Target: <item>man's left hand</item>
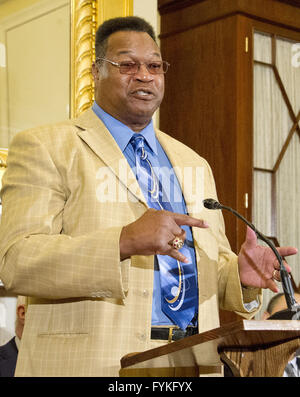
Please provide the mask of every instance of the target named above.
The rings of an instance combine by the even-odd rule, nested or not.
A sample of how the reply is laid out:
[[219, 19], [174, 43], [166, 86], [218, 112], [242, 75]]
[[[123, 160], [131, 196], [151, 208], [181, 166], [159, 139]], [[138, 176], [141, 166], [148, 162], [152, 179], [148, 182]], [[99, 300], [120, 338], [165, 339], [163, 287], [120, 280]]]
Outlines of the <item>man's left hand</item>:
[[[241, 284], [244, 286], [263, 288], [268, 288], [276, 293], [280, 291], [279, 290], [274, 280], [274, 270], [279, 270], [280, 266], [276, 257], [270, 247], [259, 246], [257, 243], [257, 237], [255, 233], [251, 228], [247, 227], [246, 239], [242, 246], [238, 256], [238, 261]], [[298, 252], [297, 248], [291, 247], [280, 247], [276, 249], [282, 257], [296, 254]], [[284, 265], [289, 273], [291, 269], [285, 262]]]

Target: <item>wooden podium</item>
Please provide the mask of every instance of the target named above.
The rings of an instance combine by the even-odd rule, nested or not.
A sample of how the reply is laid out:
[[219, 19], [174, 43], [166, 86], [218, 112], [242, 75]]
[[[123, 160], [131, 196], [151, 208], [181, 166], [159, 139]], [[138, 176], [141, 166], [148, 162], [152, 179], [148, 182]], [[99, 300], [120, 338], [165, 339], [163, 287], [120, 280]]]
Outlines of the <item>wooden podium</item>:
[[269, 320], [263, 321], [243, 320], [227, 324], [221, 327], [174, 342], [144, 352], [128, 354], [121, 359], [121, 368], [152, 368], [210, 366], [220, 366], [223, 362], [227, 363], [236, 377], [281, 377], [287, 363], [300, 345], [300, 321], [294, 320]]

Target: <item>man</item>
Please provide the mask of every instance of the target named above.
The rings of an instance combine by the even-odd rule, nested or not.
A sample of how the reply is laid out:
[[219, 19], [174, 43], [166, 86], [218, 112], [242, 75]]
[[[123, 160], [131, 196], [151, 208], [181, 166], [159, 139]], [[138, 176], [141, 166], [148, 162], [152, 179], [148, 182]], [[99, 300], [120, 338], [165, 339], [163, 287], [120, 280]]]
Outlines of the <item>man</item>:
[[[151, 119], [163, 99], [164, 89], [164, 74], [169, 66], [162, 60], [152, 27], [141, 18], [129, 17], [107, 21], [98, 29], [96, 39], [96, 61], [92, 71], [95, 83], [95, 104], [76, 120], [19, 133], [11, 144], [2, 194], [3, 214], [0, 237], [1, 277], [7, 289], [30, 296], [25, 329], [16, 372], [16, 376], [118, 376], [122, 355], [161, 346], [170, 341], [219, 326], [219, 307], [235, 311], [248, 318], [254, 315], [260, 304], [260, 288], [278, 289], [273, 277], [278, 277], [278, 264], [268, 248], [257, 247], [255, 235], [249, 229], [246, 241], [238, 257], [231, 251], [224, 233], [223, 219], [220, 212], [204, 210], [189, 188], [200, 181], [186, 171], [197, 169], [203, 177], [202, 196], [216, 198], [215, 185], [211, 171], [205, 160], [184, 145], [154, 128]], [[296, 254], [296, 248], [280, 248], [282, 255]]]
[[25, 315], [25, 302], [26, 298], [20, 295], [17, 300], [16, 314], [15, 333], [16, 335], [8, 342], [4, 345], [0, 347], [0, 377], [13, 377], [15, 371], [18, 353], [24, 327]]
[[[262, 315], [262, 319], [265, 320], [274, 314], [280, 311], [287, 309], [286, 299], [284, 293], [278, 293], [271, 298], [266, 309]], [[285, 369], [283, 376], [286, 377], [300, 377], [300, 347], [295, 353], [293, 358], [289, 361]], [[295, 292], [295, 299], [297, 303], [300, 303], [300, 294]]]

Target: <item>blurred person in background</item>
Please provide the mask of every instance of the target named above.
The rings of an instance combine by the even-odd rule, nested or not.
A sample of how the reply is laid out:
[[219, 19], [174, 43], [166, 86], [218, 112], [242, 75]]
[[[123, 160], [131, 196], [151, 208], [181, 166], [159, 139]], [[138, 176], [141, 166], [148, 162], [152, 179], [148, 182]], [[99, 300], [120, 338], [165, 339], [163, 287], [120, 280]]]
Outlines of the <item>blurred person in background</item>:
[[[267, 307], [265, 311], [262, 316], [262, 319], [265, 320], [267, 319], [275, 313], [287, 309], [287, 306], [284, 293], [278, 293], [271, 298]], [[288, 363], [286, 367], [284, 372], [283, 377], [300, 377], [300, 346], [295, 353], [293, 358]], [[300, 293], [295, 293], [295, 298], [298, 303], [300, 303]]]
[[17, 300], [16, 311], [15, 336], [3, 346], [0, 346], [0, 377], [13, 377], [15, 371], [18, 353], [23, 331], [24, 327], [25, 319], [25, 306], [26, 298], [23, 296], [19, 296]]

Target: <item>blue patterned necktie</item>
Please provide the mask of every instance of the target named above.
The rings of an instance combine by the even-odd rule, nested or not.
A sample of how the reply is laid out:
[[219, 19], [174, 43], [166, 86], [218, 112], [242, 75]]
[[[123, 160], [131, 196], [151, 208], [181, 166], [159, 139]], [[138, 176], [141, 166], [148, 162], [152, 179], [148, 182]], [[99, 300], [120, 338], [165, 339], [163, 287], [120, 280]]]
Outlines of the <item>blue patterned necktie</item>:
[[[166, 255], [157, 255], [159, 265], [162, 303], [162, 310], [173, 322], [183, 329], [187, 327], [195, 316], [197, 309], [197, 283], [193, 265], [189, 248], [185, 242], [184, 246], [179, 251], [189, 259], [188, 263], [182, 263], [171, 257]], [[137, 179], [149, 206], [150, 207], [159, 210], [173, 211], [170, 202], [165, 198], [160, 179], [156, 177], [151, 163], [148, 158], [147, 152], [144, 147], [144, 137], [140, 134], [134, 134], [131, 143], [135, 151], [136, 163], [136, 173]]]

